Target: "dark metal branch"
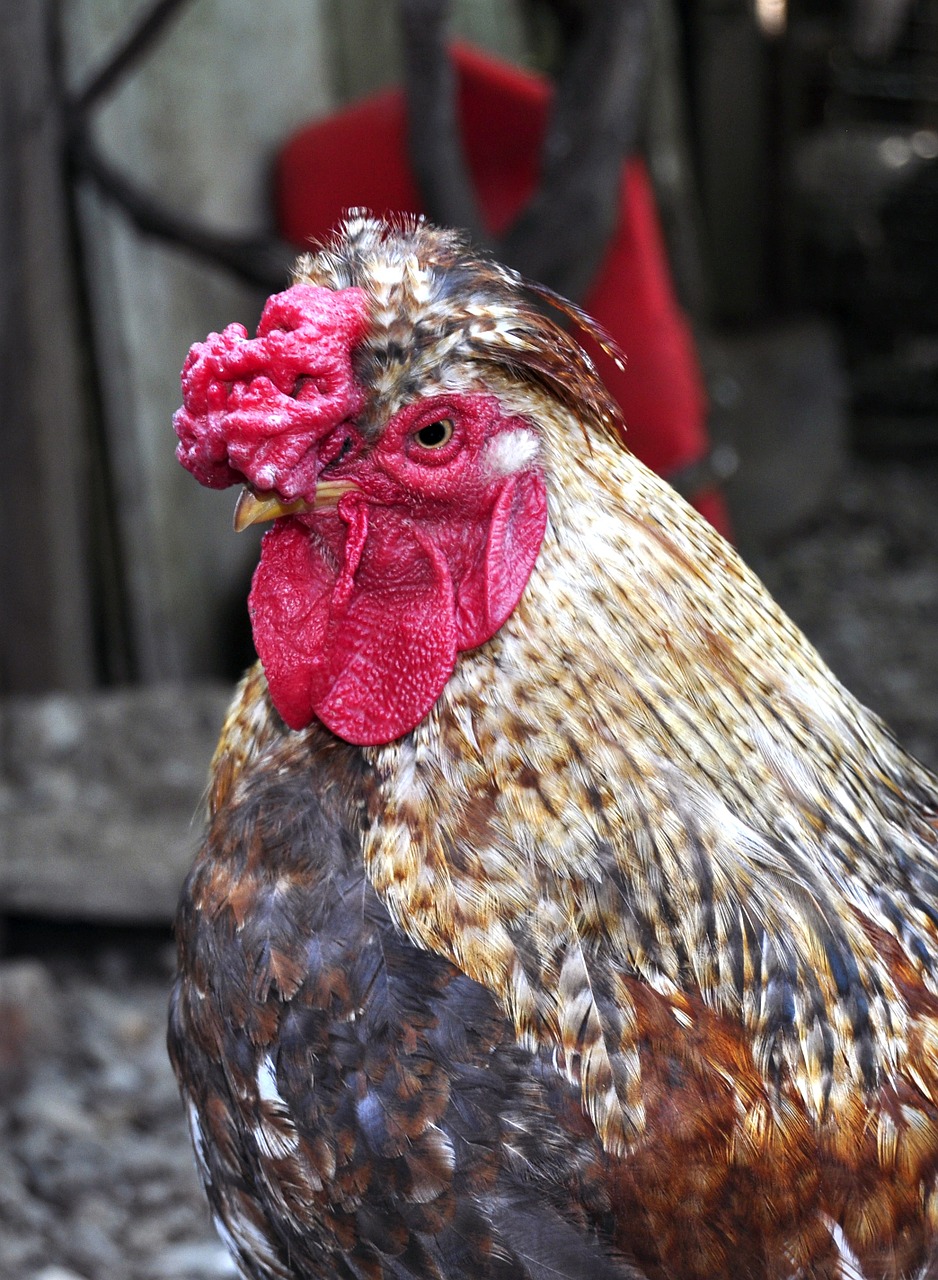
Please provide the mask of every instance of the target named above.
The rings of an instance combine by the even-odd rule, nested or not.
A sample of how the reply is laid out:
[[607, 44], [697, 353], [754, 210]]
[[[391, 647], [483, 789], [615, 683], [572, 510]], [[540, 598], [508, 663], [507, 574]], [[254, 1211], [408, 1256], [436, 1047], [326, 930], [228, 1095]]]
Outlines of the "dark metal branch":
[[91, 179], [103, 194], [117, 203], [140, 231], [188, 249], [226, 268], [245, 282], [262, 287], [269, 292], [286, 288], [295, 251], [285, 243], [272, 237], [236, 237], [215, 232], [168, 209], [150, 196], [107, 161], [84, 133], [73, 134], [72, 155], [80, 175]]
[[109, 93], [149, 49], [185, 5], [190, 4], [192, 0], [155, 0], [131, 25], [124, 37], [107, 60], [82, 88], [70, 98], [68, 109], [73, 116], [83, 117], [98, 101]]
[[241, 237], [220, 234], [170, 209], [150, 195], [105, 158], [93, 140], [88, 118], [92, 110], [135, 66], [190, 0], [154, 0], [133, 24], [110, 57], [79, 92], [68, 99], [64, 105], [69, 159], [77, 176], [91, 180], [102, 194], [120, 206], [139, 231], [192, 251], [225, 268], [244, 281], [271, 290], [285, 287], [294, 253], [285, 243], [267, 236]]
[[649, 56], [650, 0], [594, 0], [581, 36], [561, 76], [544, 147], [542, 180], [534, 197], [500, 244], [499, 253], [528, 277], [540, 281], [568, 297], [580, 300], [594, 277], [617, 220], [622, 160], [634, 149], [639, 133]]
[[468, 230], [478, 244], [485, 241], [484, 227], [474, 188], [465, 160], [457, 116], [455, 74], [447, 51], [445, 38], [450, 8], [449, 0], [400, 0], [398, 5], [402, 36], [409, 153], [424, 208], [433, 220]]

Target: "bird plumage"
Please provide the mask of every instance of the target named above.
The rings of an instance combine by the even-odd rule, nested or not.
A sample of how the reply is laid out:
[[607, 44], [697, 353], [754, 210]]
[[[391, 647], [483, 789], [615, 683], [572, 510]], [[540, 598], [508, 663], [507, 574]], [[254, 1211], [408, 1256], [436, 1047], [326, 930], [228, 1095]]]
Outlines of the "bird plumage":
[[[358, 388], [352, 455], [320, 473], [358, 476], [410, 405], [497, 403], [478, 456], [484, 482], [515, 496], [498, 554], [532, 543], [533, 516], [512, 542], [511, 521], [537, 504], [516, 481], [533, 475], [547, 494], [547, 522], [518, 605], [482, 644], [453, 648], [451, 673], [415, 725], [389, 741], [365, 730], [352, 746], [314, 720], [294, 733], [285, 729], [258, 669], [243, 682], [215, 755], [210, 830], [182, 899], [171, 1043], [213, 1208], [248, 1276], [634, 1276], [908, 1276], [929, 1264], [938, 1214], [938, 783], [847, 693], [729, 545], [621, 446], [614, 409], [583, 352], [509, 271], [471, 256], [453, 234], [353, 217], [330, 247], [298, 264], [301, 283], [366, 298], [367, 328], [350, 355]], [[477, 598], [460, 585], [453, 568], [458, 618]], [[405, 518], [418, 527], [429, 499]]]

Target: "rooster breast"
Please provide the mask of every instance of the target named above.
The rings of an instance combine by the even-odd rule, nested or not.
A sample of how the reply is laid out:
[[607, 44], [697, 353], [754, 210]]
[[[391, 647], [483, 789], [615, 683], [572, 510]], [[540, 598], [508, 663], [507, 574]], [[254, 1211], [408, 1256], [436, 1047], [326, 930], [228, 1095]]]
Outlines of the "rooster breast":
[[[361, 819], [350, 799], [350, 780], [362, 773], [354, 751], [324, 733], [310, 733], [215, 770], [225, 794], [185, 890], [178, 925], [180, 969], [171, 1008], [170, 1049], [187, 1104], [197, 1161], [216, 1223], [244, 1274], [260, 1280], [357, 1276], [460, 1280], [503, 1277], [551, 1280], [558, 1275], [620, 1280], [635, 1276], [601, 1226], [610, 1213], [604, 1153], [583, 1118], [577, 1093], [536, 1051], [522, 1049], [491, 993], [443, 959], [416, 948], [396, 927], [364, 876], [360, 847]], [[243, 701], [245, 722], [262, 720], [248, 698]]]

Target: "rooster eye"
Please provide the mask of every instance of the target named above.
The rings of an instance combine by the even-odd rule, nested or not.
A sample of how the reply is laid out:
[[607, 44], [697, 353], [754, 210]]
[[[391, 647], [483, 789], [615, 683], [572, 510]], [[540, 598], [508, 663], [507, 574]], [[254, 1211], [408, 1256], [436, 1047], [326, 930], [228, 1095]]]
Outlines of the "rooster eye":
[[453, 436], [454, 424], [452, 420], [447, 418], [434, 421], [425, 425], [414, 433], [414, 437], [420, 446], [429, 450], [439, 449], [448, 443]]

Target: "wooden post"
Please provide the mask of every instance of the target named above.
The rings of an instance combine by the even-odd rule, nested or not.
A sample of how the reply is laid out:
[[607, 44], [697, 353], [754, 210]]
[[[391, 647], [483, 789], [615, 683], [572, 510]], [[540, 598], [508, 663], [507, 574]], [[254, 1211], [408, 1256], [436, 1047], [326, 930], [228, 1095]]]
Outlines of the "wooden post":
[[53, 80], [50, 52], [55, 5], [52, 0], [33, 0], [27, 4], [5, 5], [0, 13], [0, 346], [3, 368], [1, 417], [3, 469], [0, 510], [0, 687], [5, 693], [84, 688], [93, 683], [92, 607], [88, 555], [89, 515], [86, 417], [80, 368], [76, 293], [71, 261], [58, 89]]
[[768, 205], [768, 71], [765, 43], [746, 0], [708, 0], [693, 7], [697, 52], [697, 109], [701, 176], [701, 196], [708, 241], [715, 310], [721, 320], [737, 322], [748, 320], [764, 306], [767, 282], [766, 227], [770, 212]]

